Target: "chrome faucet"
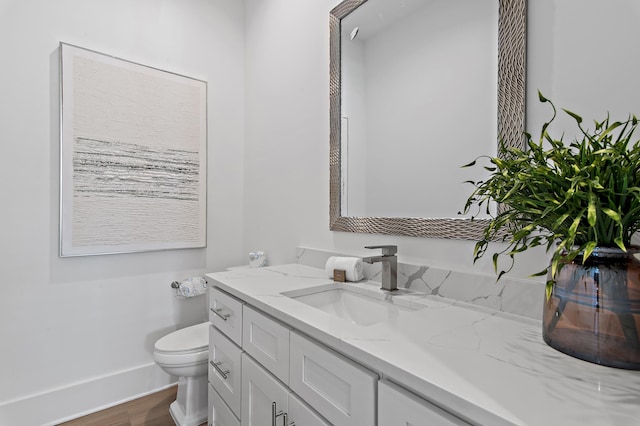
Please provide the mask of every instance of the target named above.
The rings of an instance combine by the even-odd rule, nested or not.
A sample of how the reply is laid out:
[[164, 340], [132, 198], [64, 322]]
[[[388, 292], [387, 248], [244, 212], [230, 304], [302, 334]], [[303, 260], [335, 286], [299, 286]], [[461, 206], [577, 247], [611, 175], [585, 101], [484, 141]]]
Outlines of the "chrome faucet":
[[382, 249], [382, 255], [378, 256], [364, 257], [361, 261], [371, 264], [381, 262], [382, 264], [382, 284], [381, 289], [389, 291], [393, 291], [397, 290], [397, 256], [395, 255], [397, 252], [397, 246], [393, 245], [381, 245], [379, 246], [366, 246], [367, 249]]

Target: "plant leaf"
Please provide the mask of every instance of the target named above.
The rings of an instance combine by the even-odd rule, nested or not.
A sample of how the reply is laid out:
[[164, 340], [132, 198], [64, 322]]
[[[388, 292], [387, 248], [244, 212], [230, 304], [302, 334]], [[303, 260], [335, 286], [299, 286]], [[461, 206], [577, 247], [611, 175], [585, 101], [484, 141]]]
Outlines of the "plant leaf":
[[563, 111], [575, 119], [577, 123], [582, 123], [583, 120], [582, 117], [566, 109], [563, 109]]
[[582, 212], [578, 217], [575, 218], [573, 222], [568, 231], [569, 236], [575, 236], [577, 232], [577, 229], [580, 223]]
[[540, 90], [538, 90], [538, 95], [539, 101], [543, 103], [548, 102], [548, 99], [543, 96]]
[[543, 270], [538, 272], [531, 275], [530, 276], [530, 277], [534, 277], [543, 276], [547, 274], [548, 274], [548, 268], [546, 268]]
[[617, 212], [609, 208], [603, 208], [602, 211], [609, 217], [616, 222], [620, 222], [621, 218], [620, 214]]
[[595, 194], [591, 193], [589, 197], [589, 202], [587, 212], [587, 220], [590, 226], [593, 227], [595, 226], [596, 222], [597, 215], [596, 210], [596, 198]]
[[597, 246], [597, 242], [595, 241], [589, 241], [585, 246], [583, 252], [583, 262], [587, 260]]

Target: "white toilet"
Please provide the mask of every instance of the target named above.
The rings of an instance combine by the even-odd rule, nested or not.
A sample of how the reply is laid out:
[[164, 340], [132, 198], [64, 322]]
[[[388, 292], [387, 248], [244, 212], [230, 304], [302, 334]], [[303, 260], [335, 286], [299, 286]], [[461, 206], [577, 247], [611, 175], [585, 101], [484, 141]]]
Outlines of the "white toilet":
[[177, 426], [196, 426], [206, 422], [208, 414], [207, 381], [208, 365], [209, 323], [202, 323], [175, 331], [159, 339], [155, 344], [153, 357], [156, 363], [166, 372], [171, 375], [179, 378], [178, 385], [177, 399], [170, 406], [170, 413]]

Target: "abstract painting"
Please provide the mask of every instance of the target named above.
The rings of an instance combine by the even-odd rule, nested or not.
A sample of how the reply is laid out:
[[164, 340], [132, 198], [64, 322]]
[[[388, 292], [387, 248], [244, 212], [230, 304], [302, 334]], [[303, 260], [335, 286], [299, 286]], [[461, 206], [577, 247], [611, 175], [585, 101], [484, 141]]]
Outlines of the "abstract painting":
[[61, 68], [61, 191], [60, 214], [60, 257], [206, 247], [206, 204], [207, 82], [117, 58], [61, 42], [60, 46]]

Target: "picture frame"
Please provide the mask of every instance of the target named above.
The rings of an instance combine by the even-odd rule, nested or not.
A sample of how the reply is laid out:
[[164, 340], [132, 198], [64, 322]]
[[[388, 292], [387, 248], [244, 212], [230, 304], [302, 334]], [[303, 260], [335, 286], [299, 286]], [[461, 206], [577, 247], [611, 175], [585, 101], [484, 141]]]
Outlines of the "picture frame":
[[62, 42], [59, 47], [60, 61], [60, 257], [66, 257], [206, 247], [207, 113], [207, 85], [205, 81], [162, 70]]

